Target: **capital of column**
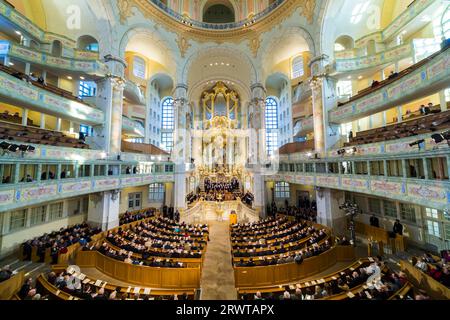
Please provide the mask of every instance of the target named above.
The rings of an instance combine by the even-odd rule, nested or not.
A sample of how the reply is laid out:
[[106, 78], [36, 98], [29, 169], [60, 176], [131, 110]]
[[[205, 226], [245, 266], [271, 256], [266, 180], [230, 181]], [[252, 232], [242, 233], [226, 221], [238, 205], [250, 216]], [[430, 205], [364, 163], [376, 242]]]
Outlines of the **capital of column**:
[[260, 83], [255, 83], [251, 85], [250, 90], [251, 88], [252, 97], [252, 101], [258, 101], [263, 100], [264, 102], [266, 95], [266, 90], [264, 86]]

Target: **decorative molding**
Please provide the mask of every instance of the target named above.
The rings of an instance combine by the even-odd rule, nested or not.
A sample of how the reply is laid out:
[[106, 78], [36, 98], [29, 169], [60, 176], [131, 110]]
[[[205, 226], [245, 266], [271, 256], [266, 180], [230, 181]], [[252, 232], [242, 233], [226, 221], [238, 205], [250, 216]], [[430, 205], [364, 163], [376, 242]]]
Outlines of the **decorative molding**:
[[120, 22], [123, 26], [125, 24], [128, 18], [134, 14], [132, 11], [132, 9], [133, 5], [132, 0], [117, 0], [117, 5], [119, 10]]
[[301, 15], [302, 15], [305, 17], [309, 24], [313, 24], [314, 20], [314, 13], [316, 6], [316, 0], [303, 0], [300, 5], [302, 9]]
[[170, 31], [183, 34], [183, 38], [195, 40], [201, 42], [213, 42], [217, 43], [232, 42], [239, 43], [245, 40], [252, 40], [256, 36], [268, 31], [289, 17], [300, 7], [302, 8], [302, 14], [311, 24], [313, 21], [314, 12], [316, 5], [316, 0], [287, 0], [265, 17], [258, 21], [250, 25], [233, 29], [217, 30], [199, 28], [182, 22], [175, 19], [167, 13], [162, 10], [148, 0], [123, 0], [121, 1], [133, 2], [133, 6], [136, 6], [146, 18], [152, 19], [156, 24], [164, 26]]
[[249, 41], [249, 47], [255, 58], [257, 57], [258, 51], [260, 47], [261, 43], [261, 41], [258, 35], [257, 36]]
[[176, 41], [182, 58], [184, 58], [187, 51], [192, 45], [190, 44], [188, 39], [185, 38], [182, 34], [178, 34], [178, 37]]

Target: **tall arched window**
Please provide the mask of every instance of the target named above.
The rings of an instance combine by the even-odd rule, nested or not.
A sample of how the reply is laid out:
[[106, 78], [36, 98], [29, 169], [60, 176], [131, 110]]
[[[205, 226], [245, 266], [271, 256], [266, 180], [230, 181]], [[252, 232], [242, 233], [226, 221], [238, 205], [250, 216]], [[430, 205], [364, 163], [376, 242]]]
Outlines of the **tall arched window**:
[[146, 64], [144, 59], [140, 57], [136, 56], [133, 59], [133, 75], [139, 78], [144, 79], [146, 78]]
[[275, 185], [275, 198], [278, 199], [285, 199], [290, 198], [290, 191], [289, 184], [285, 182], [277, 182]]
[[268, 97], [266, 100], [265, 121], [266, 131], [266, 145], [267, 155], [269, 156], [273, 155], [274, 151], [278, 146], [278, 104], [276, 100], [272, 97]]
[[298, 78], [304, 75], [304, 60], [302, 55], [295, 57], [292, 61], [292, 77], [293, 79]]
[[173, 134], [175, 126], [174, 125], [175, 121], [174, 116], [174, 102], [173, 98], [169, 97], [162, 100], [162, 114], [161, 139], [162, 147], [169, 152], [172, 151], [174, 142], [173, 139]]

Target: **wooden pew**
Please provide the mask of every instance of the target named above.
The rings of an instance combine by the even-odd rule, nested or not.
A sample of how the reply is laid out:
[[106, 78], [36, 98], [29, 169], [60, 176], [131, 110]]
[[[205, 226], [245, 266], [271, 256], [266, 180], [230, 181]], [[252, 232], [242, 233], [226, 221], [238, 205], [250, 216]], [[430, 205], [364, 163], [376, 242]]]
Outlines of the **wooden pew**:
[[429, 296], [433, 299], [440, 300], [446, 300], [450, 299], [450, 289], [448, 288], [420, 270], [407, 261], [401, 259], [400, 264], [401, 270], [407, 275], [408, 279], [414, 286], [422, 289], [426, 291]]
[[331, 267], [339, 261], [351, 261], [355, 260], [355, 252], [353, 246], [336, 246], [317, 256], [305, 259], [300, 265], [293, 263], [265, 266], [243, 267], [234, 267], [235, 281], [236, 288], [247, 287], [261, 287], [276, 284], [295, 282], [318, 273]]
[[95, 268], [105, 274], [115, 279], [140, 286], [170, 289], [176, 288], [189, 289], [200, 287], [200, 267], [194, 268], [168, 268], [152, 267], [128, 264], [103, 255], [96, 251], [80, 251], [77, 256], [76, 263], [80, 268]]
[[392, 246], [393, 253], [399, 251], [405, 251], [406, 249], [405, 237], [397, 234], [395, 238], [391, 238], [388, 231], [382, 228], [379, 228], [356, 221], [355, 224], [355, 229], [356, 233], [360, 234], [368, 238], [378, 242], [381, 241], [383, 244]]
[[9, 279], [0, 283], [0, 300], [10, 300], [20, 289], [23, 284], [24, 280], [24, 276], [25, 272], [24, 271], [20, 271]]

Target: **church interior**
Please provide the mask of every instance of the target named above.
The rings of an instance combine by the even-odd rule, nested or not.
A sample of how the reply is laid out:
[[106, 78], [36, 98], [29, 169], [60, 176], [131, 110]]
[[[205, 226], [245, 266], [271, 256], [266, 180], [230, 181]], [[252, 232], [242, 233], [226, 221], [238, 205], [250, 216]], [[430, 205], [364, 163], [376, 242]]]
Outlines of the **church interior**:
[[325, 300], [450, 300], [450, 54], [450, 0], [0, 0], [0, 300], [224, 300], [228, 301]]

